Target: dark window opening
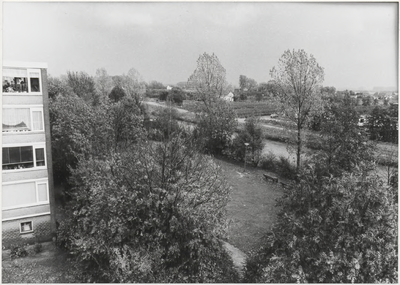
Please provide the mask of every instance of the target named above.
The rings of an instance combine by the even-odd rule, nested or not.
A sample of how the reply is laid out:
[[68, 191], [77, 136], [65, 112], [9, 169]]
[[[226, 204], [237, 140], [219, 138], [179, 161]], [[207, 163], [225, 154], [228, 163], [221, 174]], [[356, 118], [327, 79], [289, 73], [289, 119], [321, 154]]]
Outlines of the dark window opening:
[[29, 146], [25, 147], [19, 147], [3, 148], [3, 152], [2, 167], [3, 170], [18, 169], [30, 168], [34, 167], [33, 158], [33, 148], [32, 146]]
[[24, 222], [20, 224], [21, 229], [21, 233], [28, 232], [29, 232], [33, 231], [32, 222], [30, 221], [28, 222]]
[[31, 92], [40, 92], [39, 78], [30, 78]]
[[35, 148], [36, 162], [36, 166], [45, 166], [45, 161], [44, 148], [37, 148], [36, 150]]

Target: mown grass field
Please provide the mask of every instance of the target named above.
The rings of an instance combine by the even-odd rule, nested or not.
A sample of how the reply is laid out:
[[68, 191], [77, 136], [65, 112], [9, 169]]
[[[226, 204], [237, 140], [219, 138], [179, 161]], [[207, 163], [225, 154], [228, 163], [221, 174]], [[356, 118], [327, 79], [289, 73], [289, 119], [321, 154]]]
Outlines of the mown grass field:
[[263, 177], [264, 170], [247, 166], [244, 173], [243, 163], [234, 163], [221, 159], [215, 161], [221, 166], [224, 176], [227, 180], [232, 188], [231, 193], [231, 199], [227, 206], [228, 226], [228, 242], [247, 254], [259, 245], [261, 237], [270, 230], [276, 218], [278, 210], [276, 206], [276, 199], [282, 195], [282, 188], [277, 184], [270, 182], [266, 182]]

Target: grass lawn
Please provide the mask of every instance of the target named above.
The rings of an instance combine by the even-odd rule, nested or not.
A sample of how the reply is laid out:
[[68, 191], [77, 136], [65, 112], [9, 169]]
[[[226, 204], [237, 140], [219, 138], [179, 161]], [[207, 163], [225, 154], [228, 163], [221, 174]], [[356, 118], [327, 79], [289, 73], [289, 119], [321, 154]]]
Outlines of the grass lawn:
[[79, 269], [75, 268], [74, 264], [69, 261], [65, 253], [56, 248], [53, 242], [42, 243], [43, 247], [43, 251], [39, 253], [34, 253], [33, 246], [27, 246], [28, 256], [20, 258], [10, 259], [10, 250], [2, 250], [2, 283], [81, 283]]
[[258, 245], [263, 234], [269, 231], [275, 220], [278, 210], [276, 206], [276, 199], [282, 195], [282, 188], [274, 183], [265, 181], [262, 174], [266, 171], [259, 169], [246, 167], [247, 172], [243, 173], [243, 164], [233, 163], [216, 158], [216, 162], [220, 164], [223, 170], [224, 176], [232, 187], [231, 198], [227, 208], [228, 220], [228, 234], [229, 238], [228, 242], [247, 254]]

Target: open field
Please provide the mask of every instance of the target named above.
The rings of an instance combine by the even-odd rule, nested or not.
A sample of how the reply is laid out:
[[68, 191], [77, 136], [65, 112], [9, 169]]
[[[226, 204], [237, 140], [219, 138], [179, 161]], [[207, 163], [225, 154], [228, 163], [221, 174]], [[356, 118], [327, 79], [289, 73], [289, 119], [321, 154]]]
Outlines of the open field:
[[278, 185], [271, 182], [266, 182], [262, 174], [266, 172], [260, 169], [247, 167], [245, 172], [243, 172], [243, 164], [238, 164], [225, 161], [218, 158], [216, 161], [221, 165], [224, 176], [232, 187], [231, 198], [227, 208], [228, 222], [228, 242], [232, 244], [247, 254], [258, 245], [263, 234], [270, 230], [275, 220], [278, 209], [275, 207], [276, 203], [276, 199], [282, 195], [282, 189]]
[[[229, 103], [231, 108], [236, 112], [238, 118], [244, 118], [252, 116], [252, 115], [257, 116], [268, 116], [276, 112], [276, 108], [273, 104], [263, 101], [258, 102], [233, 102]], [[197, 110], [198, 106], [203, 103], [197, 101], [185, 100], [183, 104], [183, 108], [189, 111], [194, 112]]]
[[239, 118], [243, 118], [253, 116], [267, 116], [276, 113], [277, 109], [273, 104], [263, 101], [259, 101], [261, 102], [233, 102], [232, 101], [231, 106], [234, 110]]

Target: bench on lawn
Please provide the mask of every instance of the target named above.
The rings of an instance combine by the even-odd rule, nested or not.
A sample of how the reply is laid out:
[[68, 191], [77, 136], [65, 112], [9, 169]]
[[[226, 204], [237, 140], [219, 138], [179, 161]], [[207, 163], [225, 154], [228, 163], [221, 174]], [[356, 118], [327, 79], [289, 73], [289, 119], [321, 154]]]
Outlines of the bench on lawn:
[[270, 180], [274, 182], [278, 183], [278, 179], [277, 177], [266, 174], [263, 174], [265, 178], [267, 181]]
[[288, 183], [281, 181], [280, 182], [281, 186], [284, 188], [294, 187], [293, 186], [293, 184], [292, 183]]

